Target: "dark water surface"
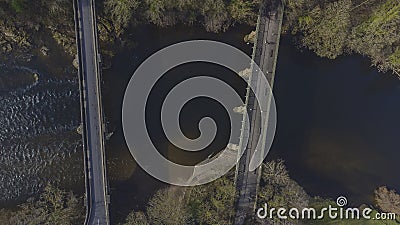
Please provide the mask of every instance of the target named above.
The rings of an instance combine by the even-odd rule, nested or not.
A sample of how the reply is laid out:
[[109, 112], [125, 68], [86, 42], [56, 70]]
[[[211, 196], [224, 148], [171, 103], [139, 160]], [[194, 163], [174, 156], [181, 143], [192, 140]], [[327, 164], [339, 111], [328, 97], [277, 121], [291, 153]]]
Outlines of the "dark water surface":
[[81, 137], [76, 131], [80, 121], [79, 96], [76, 72], [71, 65], [72, 59], [64, 54], [54, 43], [48, 43], [51, 56], [41, 56], [35, 57], [29, 62], [16, 65], [11, 62], [4, 62], [0, 67], [0, 207], [13, 207], [31, 197], [37, 196], [46, 184], [50, 182], [67, 190], [72, 190], [78, 194], [82, 194], [83, 188], [83, 171]]
[[[144, 209], [149, 198], [157, 190], [166, 185], [147, 175], [144, 171], [137, 167], [125, 143], [122, 131], [121, 118], [121, 107], [125, 89], [134, 71], [147, 57], [159, 50], [172, 44], [187, 40], [200, 39], [208, 39], [221, 41], [234, 46], [250, 54], [251, 46], [243, 42], [244, 35], [250, 32], [252, 28], [245, 26], [239, 26], [221, 34], [208, 33], [199, 28], [176, 27], [164, 29], [147, 26], [132, 30], [132, 39], [137, 42], [137, 47], [124, 49], [115, 56], [111, 70], [105, 70], [103, 78], [104, 82], [103, 95], [105, 110], [111, 129], [114, 133], [107, 145], [107, 156], [109, 160], [109, 172], [115, 175], [110, 177], [111, 181], [111, 215], [114, 222], [123, 220], [132, 209]], [[198, 155], [190, 155], [176, 149], [166, 143], [158, 128], [159, 123], [152, 118], [158, 118], [154, 113], [149, 115], [148, 123], [152, 132], [153, 141], [163, 149], [162, 153], [174, 161], [189, 165], [197, 163], [205, 159], [208, 155], [215, 153], [215, 149], [220, 149], [226, 147], [229, 132], [222, 132], [216, 137], [218, 141], [213, 142], [211, 146]], [[220, 106], [200, 99], [195, 103], [184, 107], [180, 118], [183, 131], [189, 137], [195, 137], [199, 134], [197, 128], [199, 119], [211, 113], [213, 118], [217, 118], [218, 129], [230, 131], [229, 127], [226, 122], [226, 115], [220, 110], [216, 110]], [[170, 77], [166, 83], [162, 83], [160, 89], [154, 94], [151, 108], [156, 108], [158, 103], [162, 99], [156, 95], [163, 96], [166, 89], [170, 88], [176, 81], [175, 76], [179, 77], [187, 71], [194, 71], [209, 75], [221, 75], [232, 78], [232, 85], [241, 90], [244, 97], [244, 86], [238, 80], [235, 74], [231, 74], [223, 69], [211, 66], [207, 68], [202, 65], [185, 65], [166, 75]], [[210, 54], [219, 54], [215, 52]]]
[[343, 56], [333, 61], [326, 59], [322, 59], [307, 51], [302, 53], [294, 48], [288, 38], [284, 38], [280, 47], [275, 87], [275, 97], [278, 113], [277, 131], [273, 147], [269, 156], [285, 158], [291, 176], [296, 180], [311, 194], [335, 198], [340, 195], [348, 197], [349, 203], [357, 204], [364, 203], [371, 203], [373, 190], [382, 184], [392, 188], [400, 188], [400, 165], [397, 161], [400, 157], [400, 140], [398, 136], [400, 132], [400, 80], [391, 74], [379, 73], [376, 68], [370, 67], [369, 60], [360, 56]]

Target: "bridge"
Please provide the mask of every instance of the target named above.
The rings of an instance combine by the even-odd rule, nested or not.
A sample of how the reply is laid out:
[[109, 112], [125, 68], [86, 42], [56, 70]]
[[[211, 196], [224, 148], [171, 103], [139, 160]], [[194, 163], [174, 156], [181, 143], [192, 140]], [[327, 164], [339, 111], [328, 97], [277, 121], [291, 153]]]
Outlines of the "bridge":
[[78, 70], [80, 95], [82, 131], [84, 156], [85, 182], [86, 195], [85, 196], [86, 214], [85, 225], [109, 225], [109, 217], [108, 206], [109, 202], [108, 185], [106, 174], [105, 147], [105, 128], [103, 116], [101, 96], [101, 86], [100, 82], [101, 78], [100, 61], [100, 57], [98, 51], [96, 16], [94, 0], [73, 0], [74, 9], [77, 49], [77, 58], [79, 63]]
[[[236, 214], [234, 220], [234, 225], [241, 225], [245, 223], [247, 217], [254, 215], [254, 211], [256, 206], [257, 192], [261, 175], [261, 166], [254, 171], [250, 171], [249, 167], [251, 159], [255, 152], [255, 148], [259, 138], [265, 139], [267, 131], [260, 129], [261, 122], [263, 114], [267, 119], [270, 115], [265, 115], [260, 112], [260, 108], [255, 100], [256, 96], [260, 96], [261, 92], [266, 90], [265, 83], [261, 82], [258, 76], [265, 75], [271, 87], [273, 87], [280, 37], [283, 15], [283, 3], [279, 0], [264, 0], [261, 4], [257, 24], [252, 57], [253, 61], [257, 64], [264, 74], [252, 71], [249, 80], [256, 89], [256, 94], [248, 89], [246, 96], [245, 109], [245, 113], [248, 112], [249, 123], [242, 123], [242, 132], [239, 145], [239, 153], [244, 152], [236, 167], [235, 182], [237, 195], [235, 203]], [[266, 112], [269, 113], [269, 107], [272, 95], [266, 101], [268, 102]], [[249, 136], [244, 138], [244, 131], [249, 131]]]

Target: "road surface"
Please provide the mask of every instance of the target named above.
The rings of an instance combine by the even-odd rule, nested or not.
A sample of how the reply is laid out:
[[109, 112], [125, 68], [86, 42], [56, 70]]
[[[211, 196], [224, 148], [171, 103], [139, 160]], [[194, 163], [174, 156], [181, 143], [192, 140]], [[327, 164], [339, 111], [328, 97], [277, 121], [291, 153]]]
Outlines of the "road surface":
[[97, 33], [94, 4], [94, 0], [75, 0], [75, 17], [77, 25], [77, 31], [78, 55], [80, 72], [81, 92], [83, 96], [81, 104], [83, 112], [83, 129], [85, 157], [86, 185], [87, 211], [86, 224], [91, 225], [109, 225], [108, 203], [107, 182], [105, 165], [104, 126], [101, 100], [100, 77], [99, 56], [97, 42]]

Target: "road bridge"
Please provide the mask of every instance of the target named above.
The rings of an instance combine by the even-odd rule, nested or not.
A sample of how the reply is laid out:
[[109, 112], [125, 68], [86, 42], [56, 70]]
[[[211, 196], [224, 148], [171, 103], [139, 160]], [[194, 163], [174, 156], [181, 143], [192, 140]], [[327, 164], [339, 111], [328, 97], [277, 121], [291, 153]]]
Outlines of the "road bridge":
[[[252, 66], [252, 72], [250, 76], [249, 81], [256, 90], [254, 94], [248, 87], [245, 106], [248, 118], [248, 123], [242, 123], [242, 132], [239, 145], [239, 155], [244, 152], [236, 167], [236, 175], [235, 181], [237, 196], [235, 203], [236, 214], [234, 221], [234, 225], [240, 225], [244, 224], [247, 217], [253, 214], [256, 206], [257, 194], [261, 172], [261, 166], [254, 171], [250, 171], [249, 167], [251, 159], [255, 152], [257, 143], [260, 137], [264, 142], [267, 130], [261, 130], [261, 123], [263, 114], [260, 111], [256, 96], [261, 96], [261, 92], [268, 89], [258, 76], [265, 75], [271, 87], [273, 87], [280, 37], [283, 15], [283, 3], [279, 0], [264, 0], [261, 4], [258, 18], [254, 43], [252, 59], [259, 67], [263, 73], [255, 72]], [[272, 96], [265, 100], [268, 101], [268, 109], [265, 111], [269, 114], [269, 107]], [[249, 136], [245, 138], [245, 131], [248, 131]], [[270, 115], [265, 115], [267, 119]], [[268, 128], [268, 120], [266, 125]]]
[[105, 147], [105, 129], [103, 115], [101, 96], [101, 86], [100, 82], [101, 78], [100, 61], [100, 57], [98, 51], [96, 17], [94, 0], [73, 0], [74, 5], [77, 51], [79, 83], [80, 94], [82, 130], [85, 170], [85, 181], [86, 193], [85, 197], [86, 213], [85, 225], [109, 225], [109, 220], [108, 203], [109, 205], [108, 184], [106, 174]]

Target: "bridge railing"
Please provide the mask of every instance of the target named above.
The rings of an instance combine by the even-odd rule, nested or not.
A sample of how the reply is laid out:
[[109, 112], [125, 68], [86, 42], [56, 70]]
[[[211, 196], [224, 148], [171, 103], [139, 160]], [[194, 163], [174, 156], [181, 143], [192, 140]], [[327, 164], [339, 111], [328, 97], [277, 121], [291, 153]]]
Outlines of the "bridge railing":
[[82, 58], [81, 43], [82, 39], [80, 29], [80, 17], [78, 8], [78, 4], [77, 0], [73, 0], [74, 17], [75, 25], [76, 42], [77, 48], [77, 53], [76, 58], [78, 62], [78, 72], [80, 99], [80, 105], [81, 111], [80, 109], [81, 124], [82, 140], [83, 154], [84, 168], [85, 190], [84, 203], [86, 207], [85, 224], [88, 224], [89, 219], [91, 212], [90, 213], [91, 205], [91, 201], [89, 179], [89, 169], [88, 165], [89, 159], [87, 148], [87, 137], [86, 130], [84, 126], [86, 123], [86, 114], [85, 105], [85, 97], [83, 71], [81, 60]]
[[[251, 115], [248, 114], [249, 100], [252, 90], [248, 87], [250, 86], [249, 84], [246, 90], [245, 105], [246, 109], [243, 114], [242, 121], [241, 133], [240, 137], [239, 146], [238, 159], [235, 174], [235, 185], [240, 185], [241, 181], [238, 176], [239, 176], [239, 173], [244, 172], [242, 171], [246, 169], [243, 167], [245, 166], [240, 163], [241, 158], [239, 158], [243, 151], [245, 151], [241, 159], [246, 158], [245, 157], [247, 144], [249, 137], [244, 135], [248, 133], [243, 131], [248, 131], [250, 128], [248, 123], [246, 123], [246, 117]], [[255, 34], [256, 33], [253, 47], [252, 56], [253, 62], [256, 56], [258, 35], [260, 28], [261, 13], [264, 7], [264, 3], [260, 5]], [[250, 66], [251, 73], [248, 79], [248, 83], [252, 82], [254, 68], [254, 64], [252, 63]]]
[[98, 32], [96, 12], [95, 2], [94, 0], [90, 0], [91, 2], [92, 13], [93, 19], [92, 17], [94, 32], [94, 45], [96, 53], [96, 79], [98, 90], [98, 97], [99, 111], [100, 109], [99, 115], [101, 123], [100, 127], [102, 136], [101, 141], [101, 147], [102, 153], [101, 151], [103, 162], [102, 160], [103, 174], [103, 178], [105, 182], [106, 205], [107, 210], [106, 211], [107, 215], [106, 216], [109, 222], [109, 212], [108, 208], [109, 200], [109, 187], [108, 180], [106, 174], [107, 174], [106, 169], [107, 168], [106, 161], [105, 148], [106, 132], [105, 121], [104, 119], [105, 117], [102, 104], [101, 79], [102, 75], [101, 62], [101, 57], [98, 51], [99, 47], [98, 42]]
[[[251, 137], [248, 136], [251, 130], [250, 124], [252, 120], [252, 113], [248, 113], [254, 106], [254, 99], [255, 97], [253, 91], [257, 90], [251, 90], [250, 86], [256, 86], [254, 85], [249, 85], [256, 80], [255, 67], [254, 63], [259, 64], [259, 60], [261, 56], [259, 52], [259, 45], [258, 41], [260, 37], [260, 31], [264, 28], [260, 28], [261, 24], [261, 16], [263, 12], [265, 7], [265, 3], [263, 1], [260, 5], [255, 34], [256, 32], [253, 48], [252, 57], [252, 61], [250, 67], [250, 74], [248, 80], [248, 86], [246, 91], [245, 104], [245, 110], [243, 114], [241, 132], [239, 144], [239, 148], [237, 164], [235, 174], [235, 186], [237, 191], [234, 205], [237, 211], [234, 220], [234, 224], [242, 224], [247, 213], [247, 211], [239, 211], [243, 208], [239, 208], [240, 201], [242, 193], [245, 189], [246, 183], [244, 186], [245, 179], [246, 179], [245, 175], [247, 168], [246, 160], [247, 160], [249, 152], [249, 144]], [[245, 121], [247, 117], [248, 121]]]

